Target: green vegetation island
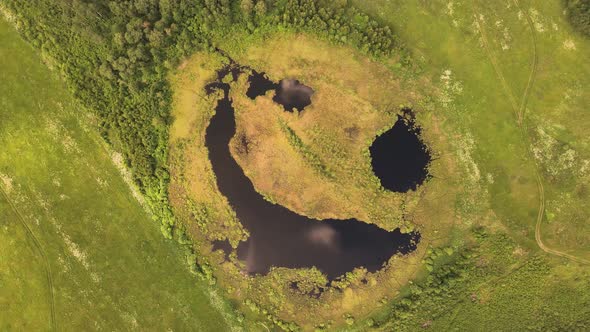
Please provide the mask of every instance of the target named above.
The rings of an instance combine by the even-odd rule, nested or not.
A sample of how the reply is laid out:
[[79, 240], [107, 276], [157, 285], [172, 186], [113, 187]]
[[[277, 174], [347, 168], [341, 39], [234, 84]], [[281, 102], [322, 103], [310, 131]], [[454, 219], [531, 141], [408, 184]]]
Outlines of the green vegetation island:
[[590, 0], [129, 0], [0, 0], [0, 331], [589, 331], [590, 325]]

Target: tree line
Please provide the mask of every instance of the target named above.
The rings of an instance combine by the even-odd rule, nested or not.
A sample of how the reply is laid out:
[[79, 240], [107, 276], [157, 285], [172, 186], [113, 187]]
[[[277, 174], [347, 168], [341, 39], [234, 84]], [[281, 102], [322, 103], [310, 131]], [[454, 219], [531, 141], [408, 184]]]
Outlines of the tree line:
[[231, 29], [289, 29], [323, 35], [336, 43], [347, 43], [375, 56], [390, 54], [395, 45], [392, 29], [378, 23], [352, 6], [334, 6], [329, 1], [295, 0], [266, 1], [262, 0], [135, 0], [131, 1], [83, 0], [42, 0], [34, 1], [4, 0], [4, 6], [14, 14], [19, 31], [32, 44], [54, 60], [74, 95], [86, 107], [99, 115], [101, 136], [123, 155], [136, 183], [144, 195], [155, 216], [162, 224], [162, 233], [171, 239], [175, 222], [168, 203], [167, 191], [169, 176], [167, 164], [168, 152], [168, 132], [170, 123], [171, 91], [166, 79], [167, 72], [177, 64], [180, 59], [198, 50], [213, 48], [212, 39], [231, 33]]

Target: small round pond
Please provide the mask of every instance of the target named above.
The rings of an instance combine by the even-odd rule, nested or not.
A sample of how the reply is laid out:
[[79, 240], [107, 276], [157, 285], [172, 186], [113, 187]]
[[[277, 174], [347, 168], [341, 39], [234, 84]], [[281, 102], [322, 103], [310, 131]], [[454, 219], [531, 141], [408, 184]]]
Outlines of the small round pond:
[[404, 109], [392, 128], [377, 137], [370, 148], [373, 170], [375, 174], [380, 180], [383, 187], [394, 192], [406, 192], [409, 190], [414, 190], [428, 178], [428, 168], [431, 158], [426, 146], [420, 139], [420, 128], [416, 126], [414, 117], [410, 109]]

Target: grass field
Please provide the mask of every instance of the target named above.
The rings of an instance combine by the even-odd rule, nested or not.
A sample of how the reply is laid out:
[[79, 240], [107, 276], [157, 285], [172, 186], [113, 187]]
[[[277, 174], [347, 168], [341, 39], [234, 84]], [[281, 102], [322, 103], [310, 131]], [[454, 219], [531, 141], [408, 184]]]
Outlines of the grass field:
[[[590, 210], [584, 202], [588, 196], [590, 154], [588, 136], [585, 132], [590, 125], [590, 119], [586, 110], [590, 96], [588, 91], [590, 64], [584, 59], [590, 48], [590, 42], [573, 32], [566, 19], [560, 1], [510, 1], [501, 3], [478, 1], [435, 1], [425, 2], [379, 1], [358, 3], [377, 17], [394, 26], [414, 56], [420, 63], [420, 69], [443, 90], [453, 86], [461, 89], [440, 109], [454, 123], [463, 124], [461, 129], [473, 137], [475, 145], [474, 155], [481, 174], [492, 180], [488, 185], [493, 209], [507, 227], [530, 241], [534, 240], [540, 194], [535, 176], [535, 164], [539, 171], [544, 191], [545, 212], [541, 224], [541, 238], [550, 247], [586, 259], [590, 258], [588, 220]], [[518, 118], [523, 118], [524, 137], [518, 125]], [[452, 82], [443, 74], [448, 70], [452, 75]]]
[[[186, 59], [168, 77], [173, 96], [169, 167], [171, 176], [169, 199], [175, 215], [194, 241], [199, 265], [210, 286], [190, 275], [179, 248], [164, 239], [141, 205], [142, 197], [131, 188], [119, 155], [111, 153], [94, 130], [96, 119], [76, 105], [57, 76], [46, 68], [53, 62], [35, 54], [5, 22], [0, 24], [0, 135], [0, 330], [225, 330], [236, 327], [226, 297], [242, 310], [245, 329], [266, 331], [296, 322], [302, 330], [389, 331], [584, 331], [590, 329], [590, 137], [590, 91], [590, 40], [571, 30], [560, 0], [453, 1], [352, 0], [359, 8], [392, 27], [404, 50], [396, 50], [392, 57], [371, 57], [344, 43], [329, 41], [321, 34], [295, 32], [284, 26], [246, 30], [243, 26], [214, 36], [211, 43], [242, 64], [268, 73], [271, 79], [296, 78], [316, 89], [311, 104], [302, 114], [285, 113], [265, 95], [253, 101], [245, 97], [245, 74], [230, 89], [236, 111], [237, 134], [231, 144], [232, 153], [265, 198], [311, 217], [355, 217], [388, 228], [417, 228], [423, 237], [414, 254], [392, 258], [385, 269], [371, 274], [360, 268], [330, 285], [317, 269], [276, 269], [264, 276], [245, 276], [234, 254], [226, 261], [220, 251], [212, 252], [212, 240], [228, 239], [234, 246], [247, 235], [224, 196], [218, 191], [203, 138], [218, 96], [206, 96], [203, 87], [228, 60], [216, 52], [201, 51]], [[391, 126], [401, 105], [411, 106], [434, 158], [430, 170], [433, 178], [415, 192], [399, 194], [383, 191], [372, 173], [366, 149], [375, 135]], [[407, 65], [399, 55], [406, 51], [412, 56]], [[321, 296], [310, 296], [307, 291], [325, 289]]]
[[215, 294], [188, 272], [181, 253], [173, 243], [164, 239], [157, 226], [136, 200], [117, 168], [93, 126], [93, 118], [73, 101], [62, 82], [49, 70], [35, 51], [18, 37], [18, 33], [0, 19], [0, 126], [0, 312], [0, 331], [40, 331], [56, 329], [63, 331], [118, 330], [181, 330], [222, 331], [228, 329], [223, 314], [223, 301], [212, 304]]
[[[588, 292], [584, 290], [588, 273], [589, 244], [587, 192], [590, 152], [587, 132], [590, 125], [587, 109], [589, 99], [590, 65], [586, 59], [590, 42], [571, 30], [559, 1], [518, 1], [496, 2], [472, 1], [378, 1], [354, 1], [360, 7], [394, 27], [418, 64], [416, 71], [436, 84], [441, 93], [435, 102], [438, 110], [447, 120], [445, 130], [458, 132], [469, 139], [458, 140], [461, 144], [470, 146], [477, 181], [489, 195], [490, 212], [495, 217], [486, 226], [511, 235], [511, 244], [485, 244], [477, 265], [481, 269], [482, 257], [493, 258], [507, 270], [464, 280], [477, 300], [460, 299], [436, 314], [434, 297], [417, 309], [417, 318], [412, 318], [414, 328], [428, 326], [435, 330], [582, 330], [588, 327]], [[495, 247], [511, 248], [512, 253], [500, 255]], [[482, 214], [471, 216], [476, 224], [482, 224]], [[540, 251], [543, 264], [534, 263]], [[469, 209], [469, 204], [458, 206], [458, 211]]]

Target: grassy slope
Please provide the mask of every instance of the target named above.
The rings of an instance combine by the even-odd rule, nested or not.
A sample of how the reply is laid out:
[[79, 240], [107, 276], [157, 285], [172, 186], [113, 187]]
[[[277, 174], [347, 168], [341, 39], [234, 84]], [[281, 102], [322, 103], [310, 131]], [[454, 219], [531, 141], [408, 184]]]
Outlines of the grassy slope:
[[[0, 21], [0, 71], [2, 75], [0, 85], [0, 186], [8, 196], [0, 195], [0, 330], [50, 330], [50, 294], [48, 290], [47, 265], [51, 270], [51, 278], [54, 288], [56, 323], [60, 330], [163, 330], [168, 329], [217, 331], [226, 329], [222, 315], [210, 303], [205, 288], [185, 269], [179, 253], [172, 243], [164, 240], [156, 226], [132, 197], [129, 190], [89, 122], [91, 118], [75, 104], [60, 81], [45, 67], [39, 58], [4, 21]], [[36, 247], [30, 234], [25, 232], [25, 222], [39, 242], [41, 251]]]

